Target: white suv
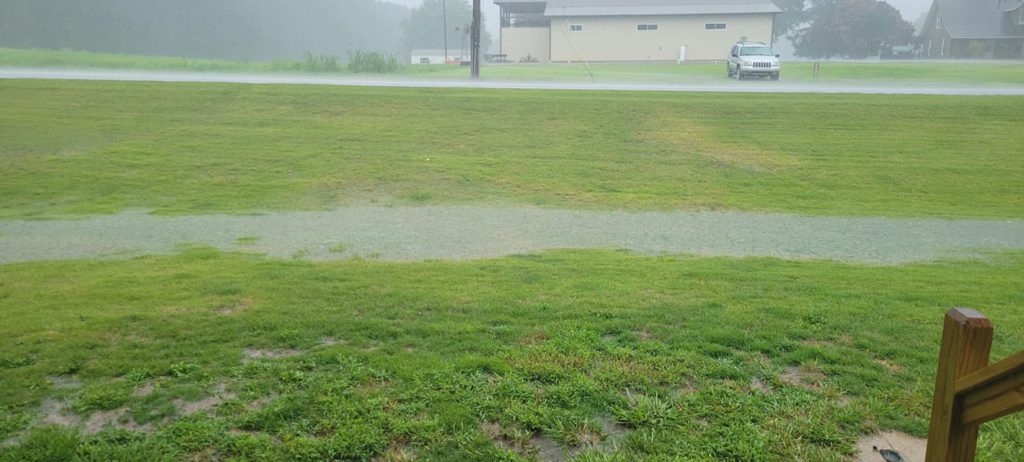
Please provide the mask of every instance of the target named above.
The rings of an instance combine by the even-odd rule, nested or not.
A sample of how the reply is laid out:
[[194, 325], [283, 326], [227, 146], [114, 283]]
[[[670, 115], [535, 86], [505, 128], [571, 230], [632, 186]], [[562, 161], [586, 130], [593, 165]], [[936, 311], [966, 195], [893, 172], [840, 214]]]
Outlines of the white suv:
[[738, 80], [750, 76], [767, 76], [774, 80], [779, 80], [781, 66], [779, 60], [779, 55], [775, 54], [769, 46], [761, 42], [738, 42], [732, 48], [727, 64], [728, 78], [734, 77]]

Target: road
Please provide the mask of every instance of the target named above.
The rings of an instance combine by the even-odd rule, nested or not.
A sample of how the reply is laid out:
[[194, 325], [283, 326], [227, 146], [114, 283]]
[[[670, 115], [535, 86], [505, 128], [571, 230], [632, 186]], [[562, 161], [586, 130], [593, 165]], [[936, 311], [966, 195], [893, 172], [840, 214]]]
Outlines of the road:
[[816, 217], [744, 212], [612, 212], [516, 207], [481, 207], [433, 206], [429, 207], [354, 207], [315, 212], [280, 212], [257, 215], [215, 215], [164, 217], [135, 212], [68, 220], [34, 221], [0, 220], [0, 264], [38, 260], [127, 257], [178, 252], [182, 245], [198, 245], [226, 250], [264, 253], [272, 258], [327, 260], [359, 257], [395, 261], [483, 259], [557, 249], [621, 249], [644, 255], [678, 254], [739, 257], [774, 257], [788, 259], [823, 259], [884, 265], [949, 258], [977, 258], [992, 252], [1024, 250], [1024, 220], [958, 220], [855, 217]]
[[77, 70], [34, 68], [0, 68], [0, 79], [35, 79], [221, 83], [256, 84], [287, 84], [419, 88], [473, 88], [496, 89], [633, 91], [773, 93], [837, 93], [862, 94], [981, 95], [1024, 96], [1024, 86], [977, 86], [946, 84], [895, 84], [813, 83], [809, 82], [797, 83], [762, 81], [746, 81], [718, 80], [706, 82], [670, 84], [565, 82], [526, 81], [411, 79], [344, 76], [331, 76], [162, 71], [104, 70]]

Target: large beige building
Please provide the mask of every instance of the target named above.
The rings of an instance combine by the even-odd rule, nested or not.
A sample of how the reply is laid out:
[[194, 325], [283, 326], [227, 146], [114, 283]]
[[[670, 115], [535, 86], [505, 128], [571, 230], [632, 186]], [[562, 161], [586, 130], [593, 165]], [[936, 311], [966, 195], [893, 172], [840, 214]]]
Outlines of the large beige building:
[[494, 0], [501, 8], [501, 52], [512, 62], [535, 61], [542, 62], [612, 62], [702, 60], [718, 60], [726, 58], [732, 44], [741, 39], [771, 43], [774, 16], [782, 11], [770, 0]]

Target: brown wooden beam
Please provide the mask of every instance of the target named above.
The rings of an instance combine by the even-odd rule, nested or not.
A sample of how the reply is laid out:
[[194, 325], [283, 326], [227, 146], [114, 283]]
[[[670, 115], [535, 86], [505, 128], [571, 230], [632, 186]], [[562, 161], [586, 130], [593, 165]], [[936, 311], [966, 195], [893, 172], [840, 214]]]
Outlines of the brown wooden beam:
[[983, 315], [971, 309], [957, 308], [948, 312], [945, 318], [936, 379], [935, 394], [925, 462], [972, 462], [976, 449], [978, 424], [964, 424], [961, 414], [962, 404], [956, 393], [957, 380], [986, 367], [988, 363], [994, 329], [992, 323]]
[[1024, 409], [1024, 352], [1019, 353], [989, 367], [957, 381], [957, 394], [961, 400], [963, 408], [960, 421], [962, 425], [980, 424]]

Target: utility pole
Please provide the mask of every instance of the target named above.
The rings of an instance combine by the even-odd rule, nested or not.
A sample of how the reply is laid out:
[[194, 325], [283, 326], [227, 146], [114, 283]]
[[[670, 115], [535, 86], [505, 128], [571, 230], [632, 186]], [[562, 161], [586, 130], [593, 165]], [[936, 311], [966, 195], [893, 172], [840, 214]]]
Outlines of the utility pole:
[[449, 60], [448, 54], [447, 33], [448, 32], [447, 23], [446, 0], [442, 0], [443, 20], [443, 36], [444, 58], [444, 64], [448, 64]]
[[481, 28], [481, 0], [473, 0], [473, 20], [471, 30], [471, 74], [473, 79], [478, 79], [480, 75], [480, 62]]

